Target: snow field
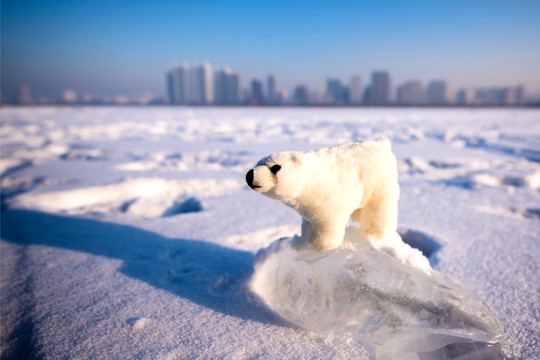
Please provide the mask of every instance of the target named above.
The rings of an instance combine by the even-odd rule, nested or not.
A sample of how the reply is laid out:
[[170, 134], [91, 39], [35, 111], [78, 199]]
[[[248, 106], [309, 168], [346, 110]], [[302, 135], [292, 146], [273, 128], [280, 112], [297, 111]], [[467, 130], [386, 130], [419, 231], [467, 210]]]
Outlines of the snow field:
[[244, 184], [244, 174], [261, 156], [284, 150], [307, 150], [353, 140], [373, 139], [383, 135], [391, 139], [399, 162], [401, 190], [400, 209], [400, 232], [405, 241], [427, 254], [436, 271], [456, 277], [488, 304], [505, 328], [503, 349], [509, 358], [536, 359], [540, 354], [539, 286], [538, 281], [540, 250], [539, 192], [540, 114], [537, 110], [351, 109], [61, 108], [3, 108], [1, 133], [2, 239], [1, 245], [2, 357], [65, 358], [220, 359], [293, 358], [320, 359], [368, 359], [366, 348], [352, 336], [305, 331], [278, 318], [250, 289], [256, 252], [282, 237], [290, 237], [299, 232], [300, 218], [292, 210], [252, 192]]

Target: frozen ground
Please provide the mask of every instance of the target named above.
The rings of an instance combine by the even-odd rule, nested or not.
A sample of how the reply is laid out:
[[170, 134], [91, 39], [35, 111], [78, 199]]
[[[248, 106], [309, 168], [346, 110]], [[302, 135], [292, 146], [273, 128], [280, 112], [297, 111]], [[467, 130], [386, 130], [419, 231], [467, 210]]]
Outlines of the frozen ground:
[[486, 301], [505, 328], [504, 350], [508, 358], [533, 359], [540, 357], [540, 288], [539, 284], [540, 234], [540, 110], [503, 109], [489, 110], [369, 109], [39, 108], [23, 109], [2, 108], [1, 113], [2, 232], [1, 253], [1, 325], [0, 354], [2, 358], [95, 359], [184, 359], [188, 358], [259, 359], [367, 359], [366, 349], [352, 338], [309, 332], [286, 322], [266, 308], [249, 289], [256, 252], [281, 237], [299, 233], [300, 217], [293, 211], [246, 188], [243, 174], [261, 157], [275, 151], [311, 149], [347, 141], [389, 136], [399, 160], [401, 190], [400, 227], [403, 238], [429, 255], [436, 270], [456, 277]]

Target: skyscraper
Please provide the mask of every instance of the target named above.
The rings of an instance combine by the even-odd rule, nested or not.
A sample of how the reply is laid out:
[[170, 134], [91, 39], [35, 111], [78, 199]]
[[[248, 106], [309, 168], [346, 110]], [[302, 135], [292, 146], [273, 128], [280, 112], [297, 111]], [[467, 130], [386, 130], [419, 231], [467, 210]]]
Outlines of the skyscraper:
[[194, 65], [191, 72], [191, 103], [197, 105], [202, 105], [211, 104], [213, 99], [211, 66], [207, 63], [203, 63], [202, 65]]
[[520, 86], [513, 88], [508, 87], [498, 88], [481, 88], [476, 90], [475, 96], [475, 100], [476, 104], [483, 105], [497, 106], [520, 105], [524, 104], [524, 90], [522, 86]]
[[227, 82], [227, 95], [226, 97], [228, 105], [240, 105], [242, 102], [242, 82], [241, 75], [237, 73], [233, 73], [228, 75], [226, 80]]
[[225, 67], [222, 69], [217, 70], [215, 74], [214, 93], [214, 103], [218, 105], [238, 105], [242, 103], [241, 84], [241, 76], [238, 74], [233, 74], [230, 68]]
[[349, 103], [349, 90], [346, 86], [342, 85], [341, 81], [337, 79], [329, 78], [327, 81], [326, 94], [327, 102], [330, 104], [339, 105], [343, 105]]
[[513, 89], [514, 93], [514, 100], [515, 100], [514, 104], [517, 105], [521, 105], [525, 104], [525, 90], [524, 86], [520, 85], [519, 85]]
[[264, 103], [263, 94], [263, 84], [261, 81], [254, 79], [251, 83], [251, 89], [250, 104], [253, 105], [261, 105]]
[[388, 72], [382, 71], [377, 71], [372, 73], [370, 92], [370, 104], [375, 105], [386, 105], [390, 103], [390, 77]]
[[227, 105], [227, 77], [232, 73], [229, 67], [225, 67], [222, 69], [220, 69], [215, 72], [214, 83], [214, 103], [218, 105]]
[[449, 84], [446, 81], [440, 80], [430, 82], [427, 88], [426, 97], [427, 103], [433, 105], [447, 105], [453, 102], [453, 95]]
[[267, 103], [271, 104], [275, 104], [277, 102], [276, 89], [276, 80], [273, 74], [269, 74], [267, 78], [267, 94], [266, 99]]
[[189, 104], [191, 100], [191, 76], [188, 65], [184, 64], [175, 66], [167, 72], [167, 90], [169, 97], [170, 103], [178, 105], [183, 104]]
[[167, 94], [169, 101], [170, 105], [174, 103], [175, 92], [174, 89], [175, 84], [174, 77], [172, 70], [168, 70], [166, 74], [166, 80]]
[[419, 105], [422, 101], [422, 87], [420, 82], [416, 81], [410, 81], [398, 87], [397, 91], [397, 95], [396, 99], [398, 104], [403, 105]]
[[300, 105], [307, 105], [309, 102], [309, 93], [308, 88], [304, 85], [297, 85], [295, 89], [293, 95], [293, 99], [295, 104]]
[[349, 100], [350, 104], [355, 104], [357, 105], [362, 103], [363, 101], [363, 90], [361, 84], [361, 78], [358, 76], [353, 76], [350, 81], [349, 92]]
[[467, 89], [463, 88], [458, 91], [456, 97], [456, 104], [461, 105], [470, 105], [474, 103], [474, 93], [471, 89]]

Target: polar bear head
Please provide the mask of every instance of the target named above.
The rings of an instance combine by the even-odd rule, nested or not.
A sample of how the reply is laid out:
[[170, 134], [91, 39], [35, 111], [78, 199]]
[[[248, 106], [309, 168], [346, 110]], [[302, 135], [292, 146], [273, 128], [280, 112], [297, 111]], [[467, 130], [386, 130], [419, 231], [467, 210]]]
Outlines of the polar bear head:
[[246, 175], [246, 182], [253, 190], [271, 198], [287, 202], [298, 197], [302, 192], [306, 184], [310, 174], [309, 167], [307, 163], [306, 154], [297, 152], [285, 152], [275, 154], [265, 157], [258, 161], [255, 168], [248, 171]]

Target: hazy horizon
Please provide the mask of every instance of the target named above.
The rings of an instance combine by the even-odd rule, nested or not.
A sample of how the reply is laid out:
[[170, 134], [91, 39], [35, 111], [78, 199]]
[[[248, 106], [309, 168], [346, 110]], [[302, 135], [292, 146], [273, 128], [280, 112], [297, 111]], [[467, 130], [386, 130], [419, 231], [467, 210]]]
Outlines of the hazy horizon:
[[363, 87], [369, 83], [371, 72], [378, 70], [389, 71], [392, 79], [392, 89], [409, 80], [417, 80], [425, 84], [432, 80], [444, 79], [458, 87], [496, 87], [524, 85], [528, 94], [540, 94], [540, 71], [536, 68], [540, 62], [540, 3], [536, 1], [480, 1], [470, 2], [460, 1], [442, 5], [433, 3], [389, 1], [365, 4], [354, 2], [343, 2], [338, 6], [326, 1], [263, 4], [240, 1], [198, 3], [133, 1], [23, 1], [7, 0], [1, 2], [2, 74], [2, 94], [15, 94], [23, 83], [30, 86], [33, 96], [58, 97], [64, 89], [106, 97], [121, 95], [134, 96], [165, 94], [165, 73], [175, 63], [210, 62], [213, 69], [227, 65], [243, 76], [244, 88], [254, 77], [263, 81], [270, 72], [276, 76], [278, 89], [290, 90], [299, 83], [324, 90], [327, 77], [337, 78], [347, 83], [353, 75], [361, 76]]

